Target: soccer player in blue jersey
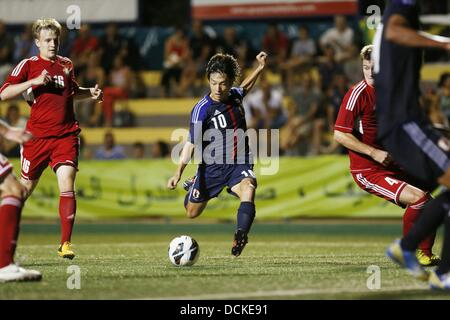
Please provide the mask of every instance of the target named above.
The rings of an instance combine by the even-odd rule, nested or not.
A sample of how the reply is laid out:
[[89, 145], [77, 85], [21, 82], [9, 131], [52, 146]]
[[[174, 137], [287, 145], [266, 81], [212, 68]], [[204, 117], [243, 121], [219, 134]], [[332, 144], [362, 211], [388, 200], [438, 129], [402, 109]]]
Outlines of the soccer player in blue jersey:
[[242, 101], [244, 97], [252, 88], [266, 65], [267, 54], [261, 51], [256, 57], [258, 65], [252, 73], [237, 87], [232, 86], [240, 77], [240, 68], [235, 58], [231, 55], [219, 53], [213, 56], [208, 63], [206, 73], [211, 91], [201, 99], [194, 107], [191, 113], [190, 130], [189, 140], [184, 145], [178, 167], [173, 177], [168, 180], [168, 189], [175, 189], [185, 168], [193, 155], [195, 149], [202, 151], [202, 157], [195, 176], [188, 185], [188, 192], [185, 198], [186, 215], [190, 218], [198, 217], [206, 207], [209, 200], [218, 196], [224, 187], [228, 187], [228, 191], [239, 198], [241, 202], [237, 214], [237, 224], [231, 254], [238, 257], [248, 242], [248, 235], [255, 216], [255, 207], [254, 200], [257, 183], [253, 168], [253, 161], [252, 156], [245, 133], [247, 129]]
[[[450, 188], [450, 143], [441, 133], [434, 128], [420, 107], [419, 102], [420, 88], [419, 84], [422, 59], [422, 48], [432, 48], [450, 51], [450, 38], [433, 36], [419, 31], [419, 10], [416, 0], [391, 0], [384, 13], [384, 17], [375, 37], [373, 56], [375, 64], [376, 109], [379, 141], [404, 170], [415, 177], [425, 189], [432, 190], [440, 184]], [[429, 202], [406, 236], [389, 247], [387, 253], [392, 260], [407, 268], [410, 273], [422, 280], [428, 280], [431, 288], [450, 290], [450, 193], [448, 189]], [[414, 254], [420, 241], [435, 231], [442, 224], [446, 225], [441, 259], [436, 270], [433, 270], [430, 274], [420, 267]]]

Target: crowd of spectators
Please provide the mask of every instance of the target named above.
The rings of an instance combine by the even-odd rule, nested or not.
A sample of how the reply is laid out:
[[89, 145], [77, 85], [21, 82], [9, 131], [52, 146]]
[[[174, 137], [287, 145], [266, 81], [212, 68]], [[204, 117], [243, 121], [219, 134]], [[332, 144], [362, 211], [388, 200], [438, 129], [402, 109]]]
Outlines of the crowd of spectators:
[[[267, 72], [260, 80], [257, 87], [244, 100], [248, 127], [259, 129], [280, 129], [280, 153], [287, 155], [315, 155], [342, 152], [332, 139], [333, 126], [343, 97], [351, 85], [362, 79], [359, 51], [364, 44], [358, 40], [357, 30], [350, 27], [345, 16], [335, 16], [333, 26], [314, 39], [307, 25], [299, 25], [295, 37], [288, 37], [276, 23], [268, 24], [259, 47], [255, 48], [230, 25], [217, 33], [197, 19], [193, 21], [188, 29], [179, 26], [165, 39], [160, 83], [155, 96], [163, 98], [202, 96], [208, 89], [204, 74], [207, 61], [217, 52], [232, 54], [244, 70], [251, 68], [256, 54], [262, 50], [269, 54]], [[75, 108], [81, 127], [105, 127], [134, 126], [134, 116], [126, 110], [120, 108], [120, 103], [129, 99], [149, 97], [148, 91], [141, 76], [142, 63], [137, 44], [123, 34], [115, 23], [109, 23], [100, 36], [96, 36], [87, 24], [82, 25], [74, 37], [69, 37], [68, 31], [63, 28], [60, 46], [60, 55], [70, 57], [76, 67], [76, 77], [80, 86], [92, 88], [96, 84], [103, 88], [104, 100], [101, 104], [91, 100], [76, 101]], [[26, 25], [21, 33], [13, 37], [6, 31], [6, 25], [0, 21], [0, 83], [4, 80], [14, 67], [23, 59], [37, 54], [30, 25]], [[167, 155], [170, 148], [163, 141], [153, 144], [147, 155], [145, 145], [137, 141], [127, 155], [123, 148], [115, 144], [112, 132], [107, 132], [103, 146], [85, 158], [104, 159], [137, 158], [161, 154]], [[430, 88], [423, 96], [423, 105], [436, 122], [447, 124], [450, 118], [450, 74], [444, 73], [437, 87]], [[14, 103], [2, 115], [8, 123], [17, 126], [24, 126], [26, 119], [20, 116], [19, 109]], [[18, 155], [18, 146], [0, 139], [0, 148], [6, 156]], [[280, 81], [270, 81], [268, 73]]]

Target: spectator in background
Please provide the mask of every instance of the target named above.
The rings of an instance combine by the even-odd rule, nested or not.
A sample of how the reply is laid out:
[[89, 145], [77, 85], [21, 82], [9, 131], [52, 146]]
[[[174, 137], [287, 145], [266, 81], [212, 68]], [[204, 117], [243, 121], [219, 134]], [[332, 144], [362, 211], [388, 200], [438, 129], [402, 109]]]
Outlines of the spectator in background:
[[91, 29], [88, 24], [84, 24], [80, 27], [78, 35], [75, 39], [71, 48], [71, 59], [75, 65], [79, 65], [79, 72], [83, 72], [88, 64], [89, 56], [94, 52], [98, 54], [99, 45], [99, 41], [95, 36], [91, 34]]
[[180, 27], [177, 27], [174, 34], [169, 37], [165, 42], [163, 69], [161, 83], [165, 97], [169, 97], [176, 94], [184, 67], [188, 61], [189, 51], [188, 39], [186, 38], [184, 30]]
[[236, 29], [233, 27], [226, 27], [223, 32], [223, 36], [219, 40], [216, 48], [216, 52], [220, 52], [231, 55], [237, 59], [239, 65], [243, 67], [246, 65], [246, 59], [248, 50], [248, 46], [246, 42], [241, 38], [237, 37]]
[[108, 74], [113, 67], [114, 61], [117, 55], [121, 55], [123, 58], [127, 53], [127, 40], [120, 36], [118, 31], [117, 24], [113, 23], [109, 23], [106, 27], [104, 36], [100, 38], [100, 50], [102, 66]]
[[334, 78], [334, 74], [343, 73], [342, 65], [338, 63], [335, 59], [335, 52], [332, 46], [327, 45], [324, 49], [324, 55], [318, 58], [318, 70], [320, 77], [320, 88], [324, 93], [328, 89]]
[[115, 144], [115, 139], [113, 133], [109, 131], [107, 131], [104, 136], [104, 142], [103, 146], [96, 150], [95, 157], [96, 159], [105, 160], [124, 159], [126, 158], [124, 150], [124, 148]]
[[361, 66], [360, 55], [360, 49], [357, 44], [353, 43], [350, 48], [349, 47], [348, 56], [342, 64], [343, 70], [350, 83], [356, 83], [360, 81], [363, 77]]
[[124, 64], [123, 57], [119, 55], [117, 55], [114, 60], [113, 67], [109, 75], [109, 86], [104, 88], [104, 100], [101, 105], [103, 110], [103, 124], [108, 127], [110, 127], [113, 125], [114, 113], [114, 105], [117, 100], [122, 99], [128, 99], [132, 76], [132, 70], [128, 66]]
[[[74, 106], [78, 121], [83, 126], [87, 126], [91, 127], [100, 125], [102, 121], [102, 105], [95, 100], [92, 99], [76, 100]], [[77, 80], [80, 86], [85, 87], [94, 87], [97, 83], [99, 87], [103, 88], [105, 84], [105, 73], [99, 62], [100, 56], [92, 51], [89, 55], [87, 67], [85, 71], [80, 74]]]
[[324, 107], [323, 96], [320, 90], [309, 73], [303, 73], [301, 86], [293, 89], [291, 103], [288, 107], [289, 112], [288, 121], [281, 131], [280, 138], [280, 145], [281, 151], [285, 154], [296, 155], [300, 152], [299, 147], [299, 143], [305, 139], [308, 143], [309, 150], [307, 151], [309, 155], [315, 155], [320, 153], [326, 117], [326, 111]]
[[334, 27], [328, 30], [321, 36], [320, 40], [320, 44], [323, 50], [324, 50], [326, 46], [331, 46], [334, 50], [335, 56], [335, 60], [340, 63], [345, 60], [348, 56], [348, 52], [351, 46], [354, 42], [354, 31], [347, 25], [347, 21], [345, 17], [341, 15], [336, 15], [334, 21]]
[[34, 43], [34, 40], [32, 32], [32, 24], [26, 24], [23, 31], [15, 40], [15, 45], [13, 55], [13, 59], [14, 63], [18, 63], [22, 60], [26, 58], [38, 55], [39, 51], [37, 47]]
[[450, 73], [446, 72], [448, 73], [443, 73], [440, 77], [440, 79], [438, 85], [438, 90], [439, 102], [442, 113], [447, 117], [448, 121], [450, 121]]
[[279, 68], [285, 60], [287, 56], [288, 48], [288, 40], [284, 33], [280, 31], [277, 25], [273, 23], [268, 25], [267, 29], [262, 41], [262, 50], [268, 54], [268, 58], [267, 65], [272, 71], [277, 72], [279, 71]]
[[7, 34], [6, 29], [6, 25], [0, 19], [0, 83], [3, 83], [13, 66], [12, 61], [13, 63], [14, 42], [12, 38]]
[[206, 31], [201, 20], [195, 20], [192, 22], [191, 33], [188, 41], [189, 45], [189, 49], [186, 58], [186, 62], [181, 75], [180, 85], [179, 85], [177, 94], [178, 96], [197, 95], [203, 94], [204, 88], [204, 74], [207, 63], [214, 53], [215, 40], [214, 36]]
[[315, 41], [309, 37], [309, 29], [305, 26], [299, 26], [298, 31], [298, 37], [293, 43], [291, 51], [288, 60], [281, 65], [282, 70], [286, 73], [286, 81], [287, 89], [289, 93], [292, 88], [293, 84], [293, 80], [294, 74], [306, 69], [305, 67], [310, 66], [317, 51]]
[[145, 146], [142, 142], [138, 141], [133, 144], [132, 151], [132, 158], [135, 159], [144, 159], [145, 157]]
[[[11, 104], [8, 108], [5, 117], [5, 122], [12, 127], [15, 127], [23, 129], [26, 127], [27, 119], [20, 115], [19, 107], [15, 104]], [[1, 153], [6, 156], [11, 158], [16, 157], [20, 157], [20, 145], [14, 141], [8, 140], [3, 137], [0, 137], [1, 141], [1, 147], [2, 151]]]
[[283, 94], [282, 90], [274, 88], [265, 77], [261, 77], [259, 84], [259, 89], [247, 95], [244, 100], [244, 104], [247, 126], [248, 128], [263, 129], [279, 129], [287, 122], [287, 116], [283, 106]]
[[152, 143], [151, 152], [151, 158], [165, 158], [170, 155], [169, 145], [165, 142], [161, 140], [158, 140], [158, 141], [153, 144]]

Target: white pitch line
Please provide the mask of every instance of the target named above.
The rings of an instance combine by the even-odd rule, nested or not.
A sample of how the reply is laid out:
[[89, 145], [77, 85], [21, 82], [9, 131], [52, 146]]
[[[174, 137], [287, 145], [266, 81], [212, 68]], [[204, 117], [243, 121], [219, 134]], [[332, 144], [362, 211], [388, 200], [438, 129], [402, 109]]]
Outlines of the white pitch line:
[[428, 290], [428, 286], [424, 285], [420, 285], [400, 287], [389, 288], [377, 290], [370, 290], [366, 288], [361, 288], [344, 290], [328, 288], [330, 289], [304, 289], [282, 290], [247, 292], [220, 293], [206, 294], [183, 296], [155, 297], [141, 298], [136, 300], [216, 300], [239, 299], [275, 297], [300, 296], [318, 294], [333, 294], [356, 293], [374, 294], [410, 290]]

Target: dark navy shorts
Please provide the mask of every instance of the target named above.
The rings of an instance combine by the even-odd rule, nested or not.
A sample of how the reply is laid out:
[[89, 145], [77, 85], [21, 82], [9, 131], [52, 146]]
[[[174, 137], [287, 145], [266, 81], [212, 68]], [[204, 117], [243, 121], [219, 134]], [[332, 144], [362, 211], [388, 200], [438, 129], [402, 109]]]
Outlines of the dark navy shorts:
[[433, 191], [438, 185], [437, 180], [446, 172], [450, 165], [450, 152], [446, 146], [441, 140], [446, 138], [442, 133], [433, 128], [431, 124], [425, 121], [418, 122], [412, 121], [403, 124], [392, 131], [380, 141], [384, 148], [389, 152], [396, 162], [398, 162], [402, 169], [412, 176], [417, 179], [416, 187], [422, 188], [424, 190]]
[[256, 177], [253, 171], [253, 164], [219, 164], [205, 165], [201, 164], [198, 168], [194, 182], [192, 186], [189, 190], [189, 201], [196, 203], [204, 202], [219, 195], [224, 187], [228, 187], [228, 192], [236, 196], [231, 190], [232, 187], [240, 183], [244, 178], [250, 178], [254, 180], [255, 188], [256, 186]]

